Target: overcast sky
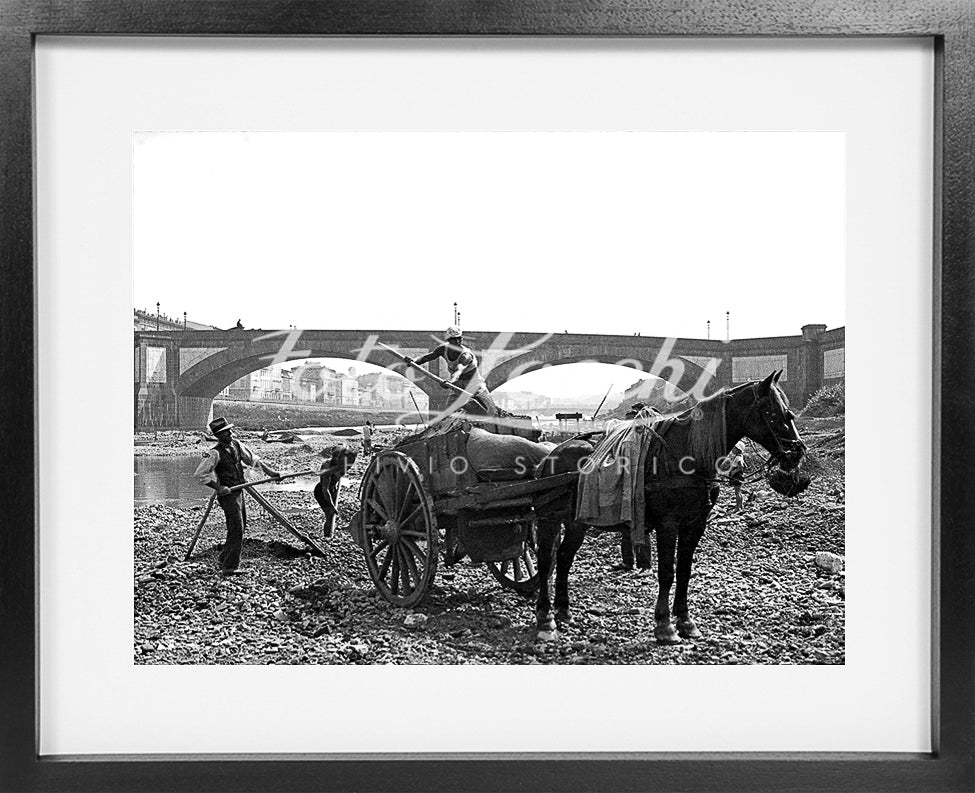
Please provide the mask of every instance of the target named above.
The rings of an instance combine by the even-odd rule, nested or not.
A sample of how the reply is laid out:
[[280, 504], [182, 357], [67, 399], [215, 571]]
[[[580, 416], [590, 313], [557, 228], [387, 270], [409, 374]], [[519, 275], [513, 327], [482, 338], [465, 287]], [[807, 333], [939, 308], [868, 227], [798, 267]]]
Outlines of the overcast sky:
[[441, 329], [451, 322], [456, 300], [466, 330], [613, 333], [704, 338], [710, 318], [713, 338], [725, 338], [725, 312], [730, 310], [732, 337], [798, 334], [803, 323], [845, 324], [845, 158], [842, 132], [331, 131], [327, 132], [142, 133], [134, 140], [134, 302], [153, 311], [157, 300], [165, 313], [229, 328], [239, 317], [247, 327]]

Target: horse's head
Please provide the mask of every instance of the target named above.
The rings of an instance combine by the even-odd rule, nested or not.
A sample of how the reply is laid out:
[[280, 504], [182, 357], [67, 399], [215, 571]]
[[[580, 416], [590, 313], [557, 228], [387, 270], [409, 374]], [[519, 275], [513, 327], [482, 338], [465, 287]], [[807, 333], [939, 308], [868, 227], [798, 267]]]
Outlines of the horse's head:
[[807, 448], [800, 435], [795, 423], [795, 415], [789, 407], [788, 399], [778, 384], [782, 371], [772, 373], [762, 381], [753, 383], [737, 392], [733, 398], [738, 404], [737, 414], [740, 425], [738, 429], [742, 435], [751, 439], [767, 450], [770, 455], [769, 466], [776, 465], [784, 471], [791, 471], [799, 465], [805, 454]]

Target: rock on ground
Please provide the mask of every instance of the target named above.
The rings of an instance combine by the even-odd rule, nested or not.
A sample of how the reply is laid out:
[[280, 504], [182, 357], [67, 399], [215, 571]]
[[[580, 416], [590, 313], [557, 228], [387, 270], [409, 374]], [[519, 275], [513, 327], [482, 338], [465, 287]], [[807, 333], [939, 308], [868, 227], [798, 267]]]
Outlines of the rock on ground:
[[[809, 462], [817, 477], [801, 497], [789, 501], [762, 485], [748, 487], [746, 513], [735, 514], [732, 490], [725, 487], [697, 552], [690, 593], [692, 613], [704, 635], [702, 639], [668, 647], [653, 642], [654, 571], [611, 572], [619, 560], [618, 534], [590, 534], [577, 557], [570, 580], [574, 622], [549, 643], [536, 640], [532, 601], [500, 587], [484, 565], [466, 562], [439, 570], [431, 594], [414, 609], [395, 609], [379, 597], [368, 575], [361, 551], [342, 528], [327, 542], [321, 539], [321, 515], [310, 493], [271, 492], [266, 497], [301, 529], [325, 545], [326, 558], [313, 557], [298, 541], [253, 506], [243, 552], [244, 574], [223, 579], [217, 572], [217, 554], [225, 532], [221, 511], [212, 514], [190, 561], [181, 561], [208, 495], [201, 488], [200, 507], [183, 509], [160, 505], [137, 507], [134, 518], [135, 663], [147, 664], [843, 664], [845, 640], [845, 577], [816, 565], [816, 553], [844, 554], [844, 486], [841, 439], [833, 429], [806, 439], [826, 452]], [[280, 467], [317, 462], [316, 451], [261, 443], [258, 452]], [[341, 496], [339, 526], [345, 526], [356, 505], [358, 485], [367, 461], [359, 459]]]

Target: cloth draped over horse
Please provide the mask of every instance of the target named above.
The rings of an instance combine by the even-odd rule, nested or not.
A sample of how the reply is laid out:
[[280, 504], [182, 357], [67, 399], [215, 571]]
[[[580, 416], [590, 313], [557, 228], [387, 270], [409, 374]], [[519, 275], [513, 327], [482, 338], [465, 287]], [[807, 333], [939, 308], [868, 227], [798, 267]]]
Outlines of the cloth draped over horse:
[[[617, 525], [625, 532], [628, 524], [635, 542], [647, 542], [646, 531], [653, 531], [657, 553], [657, 597], [654, 609], [654, 638], [664, 645], [702, 636], [689, 612], [688, 592], [695, 551], [705, 529], [716, 495], [715, 479], [729, 450], [743, 438], [748, 438], [770, 453], [765, 465], [771, 487], [786, 496], [798, 496], [809, 484], [810, 476], [798, 469], [807, 453], [787, 399], [777, 382], [782, 372], [773, 372], [763, 380], [747, 382], [716, 393], [675, 416], [665, 418], [638, 416], [629, 426], [611, 427], [595, 448], [575, 441], [552, 452], [563, 457], [571, 450], [573, 459], [556, 462], [555, 470], [565, 470], [586, 455], [592, 463], [582, 466], [575, 492], [567, 494], [566, 500], [575, 499], [570, 521], [554, 505], [548, 514], [538, 515], [537, 536], [539, 590], [535, 612], [540, 639], [553, 635], [557, 622], [570, 622], [569, 570], [590, 525], [630, 520]], [[623, 466], [603, 465], [606, 460], [635, 459], [636, 465]], [[555, 565], [554, 603], [549, 579]], [[612, 507], [618, 493], [621, 502], [615, 512]], [[609, 477], [617, 472], [624, 478], [618, 482]], [[676, 582], [672, 609], [669, 595]]]
[[[586, 464], [582, 466], [574, 519], [593, 527], [629, 527], [633, 545], [648, 544], [646, 528], [646, 491], [648, 487], [710, 486], [715, 478], [717, 461], [725, 452], [726, 421], [723, 403], [716, 403], [705, 410], [689, 411], [679, 416], [662, 416], [654, 411], [644, 410], [633, 419], [611, 427], [595, 448]], [[689, 424], [687, 442], [677, 455], [667, 446], [667, 436], [674, 427]]]

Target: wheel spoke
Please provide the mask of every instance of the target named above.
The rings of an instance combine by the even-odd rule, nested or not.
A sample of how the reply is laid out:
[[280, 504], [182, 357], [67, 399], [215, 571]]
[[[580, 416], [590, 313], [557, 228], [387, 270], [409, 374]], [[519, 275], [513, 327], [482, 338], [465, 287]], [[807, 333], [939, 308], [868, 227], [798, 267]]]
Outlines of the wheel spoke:
[[391, 450], [381, 452], [374, 458], [365, 478], [361, 492], [362, 508], [361, 522], [367, 539], [365, 553], [368, 570], [382, 597], [395, 605], [412, 605], [420, 601], [426, 593], [438, 564], [438, 538], [435, 515], [432, 511], [422, 478], [413, 460], [400, 452]]
[[415, 517], [418, 511], [422, 509], [422, 503], [418, 504], [416, 498], [408, 496], [404, 498], [399, 507], [398, 516], [398, 521], [402, 524], [407, 523]]
[[405, 529], [401, 529], [400, 532], [401, 536], [413, 538], [419, 540], [428, 541], [428, 533], [424, 531]]
[[379, 495], [386, 513], [387, 519], [391, 516], [398, 514], [398, 509], [399, 497], [397, 491], [398, 467], [395, 462], [385, 465], [380, 476], [378, 483]]
[[513, 580], [517, 582], [523, 580], [521, 561], [519, 557], [512, 560], [514, 569], [513, 576]]
[[537, 574], [537, 570], [535, 566], [534, 562], [530, 554], [526, 551], [523, 556], [529, 579]]
[[378, 571], [378, 579], [385, 580], [388, 571], [393, 558], [393, 548], [389, 548]]
[[405, 551], [408, 558], [408, 563], [411, 563], [412, 570], [417, 576], [417, 580], [419, 580], [418, 576], [416, 563], [419, 562], [425, 566], [428, 558], [428, 553], [422, 549], [414, 542], [408, 538], [402, 538], [401, 542], [405, 547]]
[[[408, 595], [415, 587], [411, 585], [410, 565], [413, 561], [409, 552], [401, 544], [396, 547], [401, 557], [401, 574], [403, 585], [404, 595]], [[419, 575], [415, 573], [415, 563], [413, 563], [414, 580], [419, 584]]]
[[390, 551], [390, 555], [392, 558], [392, 562], [390, 574], [390, 587], [393, 595], [399, 595], [399, 590], [400, 562], [398, 546], [393, 545]]
[[406, 501], [409, 493], [410, 483], [410, 479], [405, 472], [401, 470], [396, 465], [396, 474], [394, 478], [394, 489], [397, 502], [400, 506]]
[[369, 556], [374, 560], [381, 551], [389, 545], [389, 540], [383, 539], [370, 551]]
[[403, 516], [411, 506], [417, 502], [419, 496], [416, 492], [415, 484], [412, 479], [406, 478], [406, 486], [403, 490], [402, 495], [402, 501], [400, 506], [399, 517], [400, 522], [408, 522]]
[[384, 506], [379, 503], [375, 498], [369, 497], [367, 500], [369, 505], [373, 508], [383, 521], [389, 521], [389, 517]]
[[401, 518], [399, 522], [401, 526], [405, 526], [412, 522], [423, 509], [423, 505], [419, 503], [416, 508], [411, 511], [407, 517]]

